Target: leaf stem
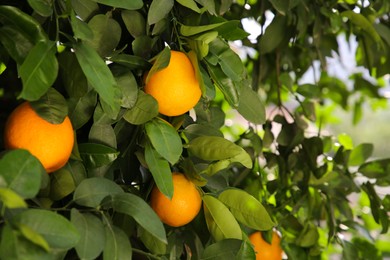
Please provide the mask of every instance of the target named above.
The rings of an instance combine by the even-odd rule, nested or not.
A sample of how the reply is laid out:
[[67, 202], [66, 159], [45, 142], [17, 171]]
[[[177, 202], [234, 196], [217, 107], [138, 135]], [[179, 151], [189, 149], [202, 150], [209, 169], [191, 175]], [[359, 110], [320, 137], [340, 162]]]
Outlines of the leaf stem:
[[161, 258], [150, 253], [142, 251], [142, 250], [136, 248], [132, 248], [132, 251], [145, 256], [149, 257], [149, 258], [158, 260]]

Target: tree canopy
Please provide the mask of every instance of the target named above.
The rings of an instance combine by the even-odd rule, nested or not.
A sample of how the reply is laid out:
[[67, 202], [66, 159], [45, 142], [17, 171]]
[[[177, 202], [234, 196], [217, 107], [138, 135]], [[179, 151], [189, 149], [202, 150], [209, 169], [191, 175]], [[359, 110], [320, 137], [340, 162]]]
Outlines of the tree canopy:
[[[1, 234], [0, 258], [9, 259], [216, 259], [255, 259], [255, 252], [247, 236], [260, 230], [268, 241], [275, 230], [279, 233], [284, 254], [288, 259], [328, 259], [333, 254], [342, 255], [343, 259], [380, 259], [390, 255], [389, 219], [390, 195], [383, 192], [390, 184], [390, 157], [372, 158], [374, 147], [370, 142], [357, 144], [346, 134], [333, 135], [323, 131], [335, 116], [336, 108], [352, 114], [351, 125], [363, 119], [365, 106], [386, 107], [388, 102], [382, 90], [389, 84], [390, 62], [390, 2], [386, 0], [175, 0], [45, 0], [7, 1], [0, 4], [0, 131], [2, 135], [7, 117], [20, 102], [29, 101], [41, 117], [54, 124], [61, 123], [68, 114], [75, 131], [75, 144], [70, 159], [63, 168], [47, 175], [38, 160], [25, 149], [7, 150], [1, 140], [0, 175]], [[159, 114], [157, 101], [143, 90], [146, 79], [169, 64], [171, 49], [183, 52], [190, 58], [203, 95], [193, 110], [182, 115], [170, 117]], [[203, 209], [190, 224], [177, 228], [164, 225], [149, 205], [150, 192], [155, 184], [168, 198], [174, 194], [171, 171], [179, 171], [198, 186], [202, 194]], [[355, 62], [365, 71], [350, 72], [347, 82], [331, 73], [329, 59], [341, 56], [340, 41], [356, 44]], [[249, 21], [259, 29], [252, 37], [244, 26]]]

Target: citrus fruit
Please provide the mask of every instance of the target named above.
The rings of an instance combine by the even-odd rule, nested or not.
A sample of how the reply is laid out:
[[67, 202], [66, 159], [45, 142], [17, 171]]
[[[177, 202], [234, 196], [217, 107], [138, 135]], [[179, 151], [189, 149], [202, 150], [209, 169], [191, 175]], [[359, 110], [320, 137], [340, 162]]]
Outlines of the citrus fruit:
[[8, 149], [26, 149], [33, 155], [39, 159], [45, 169], [49, 173], [55, 171], [65, 165], [69, 158], [73, 148], [74, 138], [73, 127], [68, 116], [61, 124], [52, 124], [42, 118], [34, 111], [29, 102], [25, 102], [21, 104], [11, 113], [6, 122], [4, 135], [5, 147]]
[[270, 244], [263, 239], [261, 232], [257, 231], [256, 231], [249, 236], [249, 238], [254, 247], [254, 249], [256, 253], [256, 260], [281, 260], [282, 258], [283, 251], [280, 245], [280, 238], [278, 234], [274, 231], [272, 235], [272, 239], [271, 244]]
[[151, 206], [163, 223], [173, 227], [177, 227], [185, 225], [192, 221], [200, 211], [202, 201], [200, 194], [195, 185], [182, 174], [180, 173], [174, 172], [172, 177], [173, 179], [174, 192], [171, 200], [162, 193], [159, 190], [155, 185], [151, 193]]
[[171, 57], [168, 66], [151, 75], [145, 86], [145, 92], [153, 96], [158, 101], [159, 113], [168, 116], [175, 116], [183, 114], [192, 109], [198, 102], [201, 96], [201, 90], [194, 69], [190, 60], [185, 53], [177, 51], [171, 51]]

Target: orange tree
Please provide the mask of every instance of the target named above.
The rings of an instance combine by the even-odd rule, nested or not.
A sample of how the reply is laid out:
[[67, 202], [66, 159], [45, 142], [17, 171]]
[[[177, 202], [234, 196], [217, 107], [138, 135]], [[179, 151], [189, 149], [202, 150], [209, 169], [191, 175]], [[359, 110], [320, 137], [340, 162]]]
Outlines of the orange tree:
[[[390, 6], [388, 0], [314, 0], [265, 1], [199, 0], [46, 0], [6, 1], [0, 5], [0, 129], [3, 136], [7, 118], [19, 103], [29, 101], [36, 114], [51, 124], [61, 124], [68, 115], [74, 130], [73, 150], [66, 164], [53, 172], [46, 172], [38, 158], [25, 149], [6, 149], [3, 140], [0, 162], [0, 190], [1, 222], [0, 259], [6, 259], [202, 259], [256, 259], [256, 253], [248, 237], [259, 230], [268, 243], [277, 231], [281, 238], [280, 246], [288, 259], [328, 259], [331, 254], [342, 254], [344, 259], [379, 259], [389, 254], [388, 236], [390, 197], [377, 189], [390, 186], [389, 158], [372, 158], [373, 145], [368, 143], [355, 145], [348, 135], [331, 136], [322, 131], [331, 119], [335, 107], [351, 112], [355, 123], [361, 119], [364, 104], [385, 104], [381, 89], [390, 69]], [[351, 73], [349, 82], [345, 82], [328, 73], [327, 58], [339, 53], [339, 39], [356, 39], [357, 47], [355, 61], [369, 73]], [[192, 215], [188, 224], [180, 224], [180, 217], [174, 216], [172, 226], [163, 223], [150, 204], [152, 191], [172, 200], [173, 213], [188, 210]], [[243, 18], [255, 21], [260, 28], [256, 39], [250, 40], [241, 23]], [[186, 184], [175, 193], [172, 171], [182, 173]], [[57, 151], [42, 134], [37, 133], [44, 149], [51, 154]], [[247, 55], [240, 58], [231, 46], [239, 41]], [[303, 83], [304, 74], [315, 67], [313, 83]], [[201, 96], [195, 107], [199, 91], [187, 96], [188, 83], [200, 89]], [[154, 88], [164, 85], [164, 91], [155, 96], [147, 90], [153, 82]], [[199, 192], [201, 208], [197, 199], [179, 198]], [[32, 135], [35, 146], [34, 129], [24, 125], [26, 134]], [[178, 61], [170, 54], [181, 52], [186, 56]], [[173, 109], [170, 104], [189, 105], [183, 110]], [[169, 114], [159, 110], [159, 103], [169, 108]], [[156, 76], [166, 71], [172, 74]], [[225, 126], [226, 119], [233, 123]]]

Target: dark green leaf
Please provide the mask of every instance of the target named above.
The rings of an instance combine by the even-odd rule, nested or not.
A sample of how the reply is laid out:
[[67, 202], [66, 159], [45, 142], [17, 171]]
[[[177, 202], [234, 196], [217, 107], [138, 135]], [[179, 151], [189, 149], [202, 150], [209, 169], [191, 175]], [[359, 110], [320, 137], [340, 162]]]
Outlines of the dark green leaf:
[[118, 113], [120, 108], [120, 92], [117, 86], [117, 84], [111, 72], [105, 63], [94, 50], [81, 43], [79, 43], [74, 45], [76, 56], [85, 75], [89, 82], [92, 86], [97, 92], [102, 100], [106, 102], [111, 110]]
[[98, 52], [100, 56], [105, 57], [110, 56], [113, 51], [119, 43], [121, 35], [121, 28], [118, 22], [112, 18], [107, 15], [100, 14], [94, 16], [88, 23], [89, 28], [93, 31], [93, 38], [86, 41], [93, 48]]
[[229, 189], [222, 192], [217, 198], [224, 203], [229, 209], [237, 220], [243, 224], [253, 229], [258, 230], [269, 230], [276, 225], [271, 219], [269, 214], [263, 205], [259, 201], [249, 194], [242, 190], [236, 189]]
[[150, 69], [151, 65], [149, 62], [148, 62], [143, 58], [138, 56], [125, 54], [118, 54], [120, 55], [116, 55], [110, 58], [111, 61], [122, 65], [125, 66], [131, 70], [138, 69], [144, 69], [142, 70]]
[[148, 250], [155, 254], [162, 255], [166, 253], [167, 249], [167, 243], [162, 242], [154, 236], [152, 235], [147, 231], [141, 227], [139, 225], [138, 230], [138, 234], [141, 240], [144, 244]]
[[201, 136], [214, 136], [223, 137], [223, 136], [222, 132], [215, 128], [207, 124], [191, 124], [185, 128], [182, 132], [189, 141]]
[[113, 66], [112, 68], [112, 72], [117, 83], [122, 93], [121, 107], [128, 108], [133, 108], [137, 100], [138, 94], [138, 85], [136, 80], [132, 72], [128, 70], [128, 69], [121, 66]]
[[71, 172], [64, 168], [63, 168], [51, 174], [50, 194], [50, 198], [55, 201], [63, 198], [67, 196], [72, 193], [75, 189], [75, 185], [73, 177], [71, 173]]
[[90, 129], [90, 131], [88, 137], [90, 142], [96, 143], [108, 146], [115, 149], [117, 148], [117, 144], [116, 137], [114, 130], [111, 125], [107, 124], [93, 124]]
[[19, 73], [22, 80], [23, 85], [23, 89], [19, 96], [21, 98], [31, 101], [39, 99], [52, 85], [57, 77], [58, 71], [58, 63], [55, 54], [56, 50], [55, 46], [55, 42], [48, 41], [37, 43], [31, 50], [22, 64], [19, 69]]
[[0, 28], [0, 42], [2, 43], [3, 47], [8, 53], [19, 65], [23, 63], [24, 60], [27, 56], [29, 52], [33, 47], [33, 42], [29, 38], [29, 37], [19, 30], [17, 26], [10, 24], [12, 25], [5, 25]]
[[71, 0], [71, 3], [73, 8], [77, 15], [78, 16], [84, 21], [87, 21], [94, 13], [98, 11], [99, 7], [97, 3], [91, 0]]
[[45, 240], [49, 243], [50, 247], [54, 248], [65, 249], [69, 249], [75, 246], [79, 240], [80, 236], [76, 229], [66, 218], [61, 215], [47, 210], [35, 209], [30, 209], [21, 213], [19, 223], [26, 225], [44, 237]]
[[133, 194], [129, 193], [113, 194], [110, 199], [105, 202], [112, 207], [116, 211], [130, 216], [141, 226], [151, 234], [164, 243], [167, 243], [166, 237], [165, 230], [163, 225], [159, 218], [149, 205], [145, 201], [139, 197]]
[[146, 133], [153, 146], [158, 153], [172, 164], [175, 164], [179, 159], [181, 155], [182, 151], [182, 144], [181, 139], [177, 132], [175, 128], [167, 122], [159, 118], [155, 118], [145, 124]]
[[240, 249], [243, 242], [242, 240], [232, 239], [226, 239], [212, 244], [205, 248], [205, 249], [202, 255], [201, 259], [208, 260], [230, 259], [237, 259], [236, 257]]
[[100, 144], [90, 143], [84, 143], [78, 145], [80, 155], [87, 168], [96, 168], [107, 165], [111, 163], [118, 157], [119, 153], [118, 151], [108, 146]]
[[89, 213], [81, 213], [76, 209], [74, 207], [71, 211], [71, 221], [80, 234], [80, 239], [75, 247], [77, 254], [81, 259], [96, 259], [100, 255], [103, 250], [106, 240], [105, 228], [101, 220], [96, 216]]
[[150, 143], [147, 143], [145, 149], [145, 159], [149, 169], [153, 176], [153, 178], [159, 190], [166, 196], [171, 199], [173, 196], [173, 188], [172, 173], [168, 162], [159, 154], [155, 150]]
[[103, 251], [103, 260], [132, 260], [132, 248], [128, 237], [125, 232], [121, 229], [115, 226], [111, 225], [105, 225], [105, 234], [106, 240]]
[[43, 118], [47, 121], [53, 124], [59, 124], [63, 122], [65, 118], [68, 114], [68, 107], [65, 99], [58, 91], [53, 88], [49, 88], [47, 92], [36, 101], [30, 102], [31, 106], [38, 115]]
[[138, 97], [136, 102], [133, 108], [127, 110], [123, 116], [124, 119], [128, 122], [135, 125], [140, 125], [145, 123], [152, 119], [158, 115], [158, 104], [156, 100], [150, 95], [142, 91], [138, 91]]
[[169, 48], [167, 46], [164, 50], [159, 53], [154, 59], [152, 68], [150, 70], [147, 75], [145, 82], [145, 84], [149, 81], [150, 77], [156, 72], [162, 69], [167, 67], [169, 63], [171, 55], [171, 52]]
[[82, 181], [77, 187], [74, 193], [73, 198], [76, 203], [83, 206], [97, 208], [101, 202], [105, 197], [119, 193], [122, 193], [123, 191], [120, 186], [113, 182], [105, 178], [97, 177], [92, 177], [94, 178], [89, 178]]
[[130, 34], [135, 38], [142, 35], [145, 35], [146, 31], [146, 24], [145, 19], [141, 13], [137, 11], [122, 10], [121, 15], [122, 19], [125, 24], [126, 27]]
[[87, 24], [78, 18], [76, 16], [72, 11], [71, 13], [71, 23], [72, 29], [74, 33], [75, 38], [81, 39], [82, 40], [86, 40], [86, 41], [90, 40], [94, 37], [94, 33], [88, 25], [89, 24]]
[[200, 136], [190, 141], [186, 147], [191, 154], [195, 156], [204, 160], [212, 161], [219, 160], [228, 159], [238, 155], [239, 154], [245, 152], [241, 147], [226, 139], [222, 137], [212, 136]]
[[33, 8], [35, 12], [36, 12], [40, 15], [45, 17], [50, 16], [53, 12], [52, 2], [48, 0], [28, 0], [29, 5]]
[[0, 162], [0, 176], [6, 183], [7, 187], [11, 189], [24, 198], [32, 198], [36, 196], [40, 189], [42, 176], [46, 174], [45, 170], [37, 158], [32, 155], [26, 150], [12, 150], [7, 152], [1, 157]]
[[226, 206], [220, 201], [216, 198], [210, 195], [204, 195], [203, 197], [205, 217], [208, 228], [211, 234], [216, 241], [220, 241], [226, 239], [232, 238], [242, 240], [242, 232], [240, 227], [236, 220], [232, 214]]
[[286, 24], [286, 17], [282, 16], [276, 16], [272, 21], [270, 25], [266, 28], [264, 35], [260, 38], [259, 45], [259, 50], [261, 54], [265, 54], [270, 52], [277, 48], [278, 46], [282, 41], [285, 36]]
[[95, 91], [90, 91], [82, 97], [78, 98], [71, 98], [68, 100], [69, 114], [73, 127], [76, 130], [80, 128], [89, 121], [89, 120], [92, 116], [97, 102], [97, 95]]
[[215, 15], [217, 14], [216, 11], [215, 5], [215, 1], [203, 0], [194, 0], [198, 3], [205, 7], [208, 12]]
[[148, 24], [150, 25], [154, 24], [158, 22], [167, 16], [173, 7], [174, 3], [174, 0], [153, 0], [149, 8], [148, 15]]
[[143, 1], [141, 0], [134, 0], [130, 1], [126, 0], [92, 0], [95, 2], [110, 6], [119, 8], [123, 8], [129, 10], [136, 10], [142, 8], [143, 4]]
[[307, 223], [306, 223], [303, 229], [300, 233], [295, 242], [296, 244], [302, 247], [310, 247], [316, 244], [319, 238], [319, 234], [316, 226], [313, 224], [309, 222]]
[[265, 107], [258, 94], [250, 88], [248, 87], [242, 87], [240, 93], [240, 99], [239, 104], [237, 109], [240, 114], [246, 119], [251, 122], [255, 124], [261, 124], [265, 123]]

